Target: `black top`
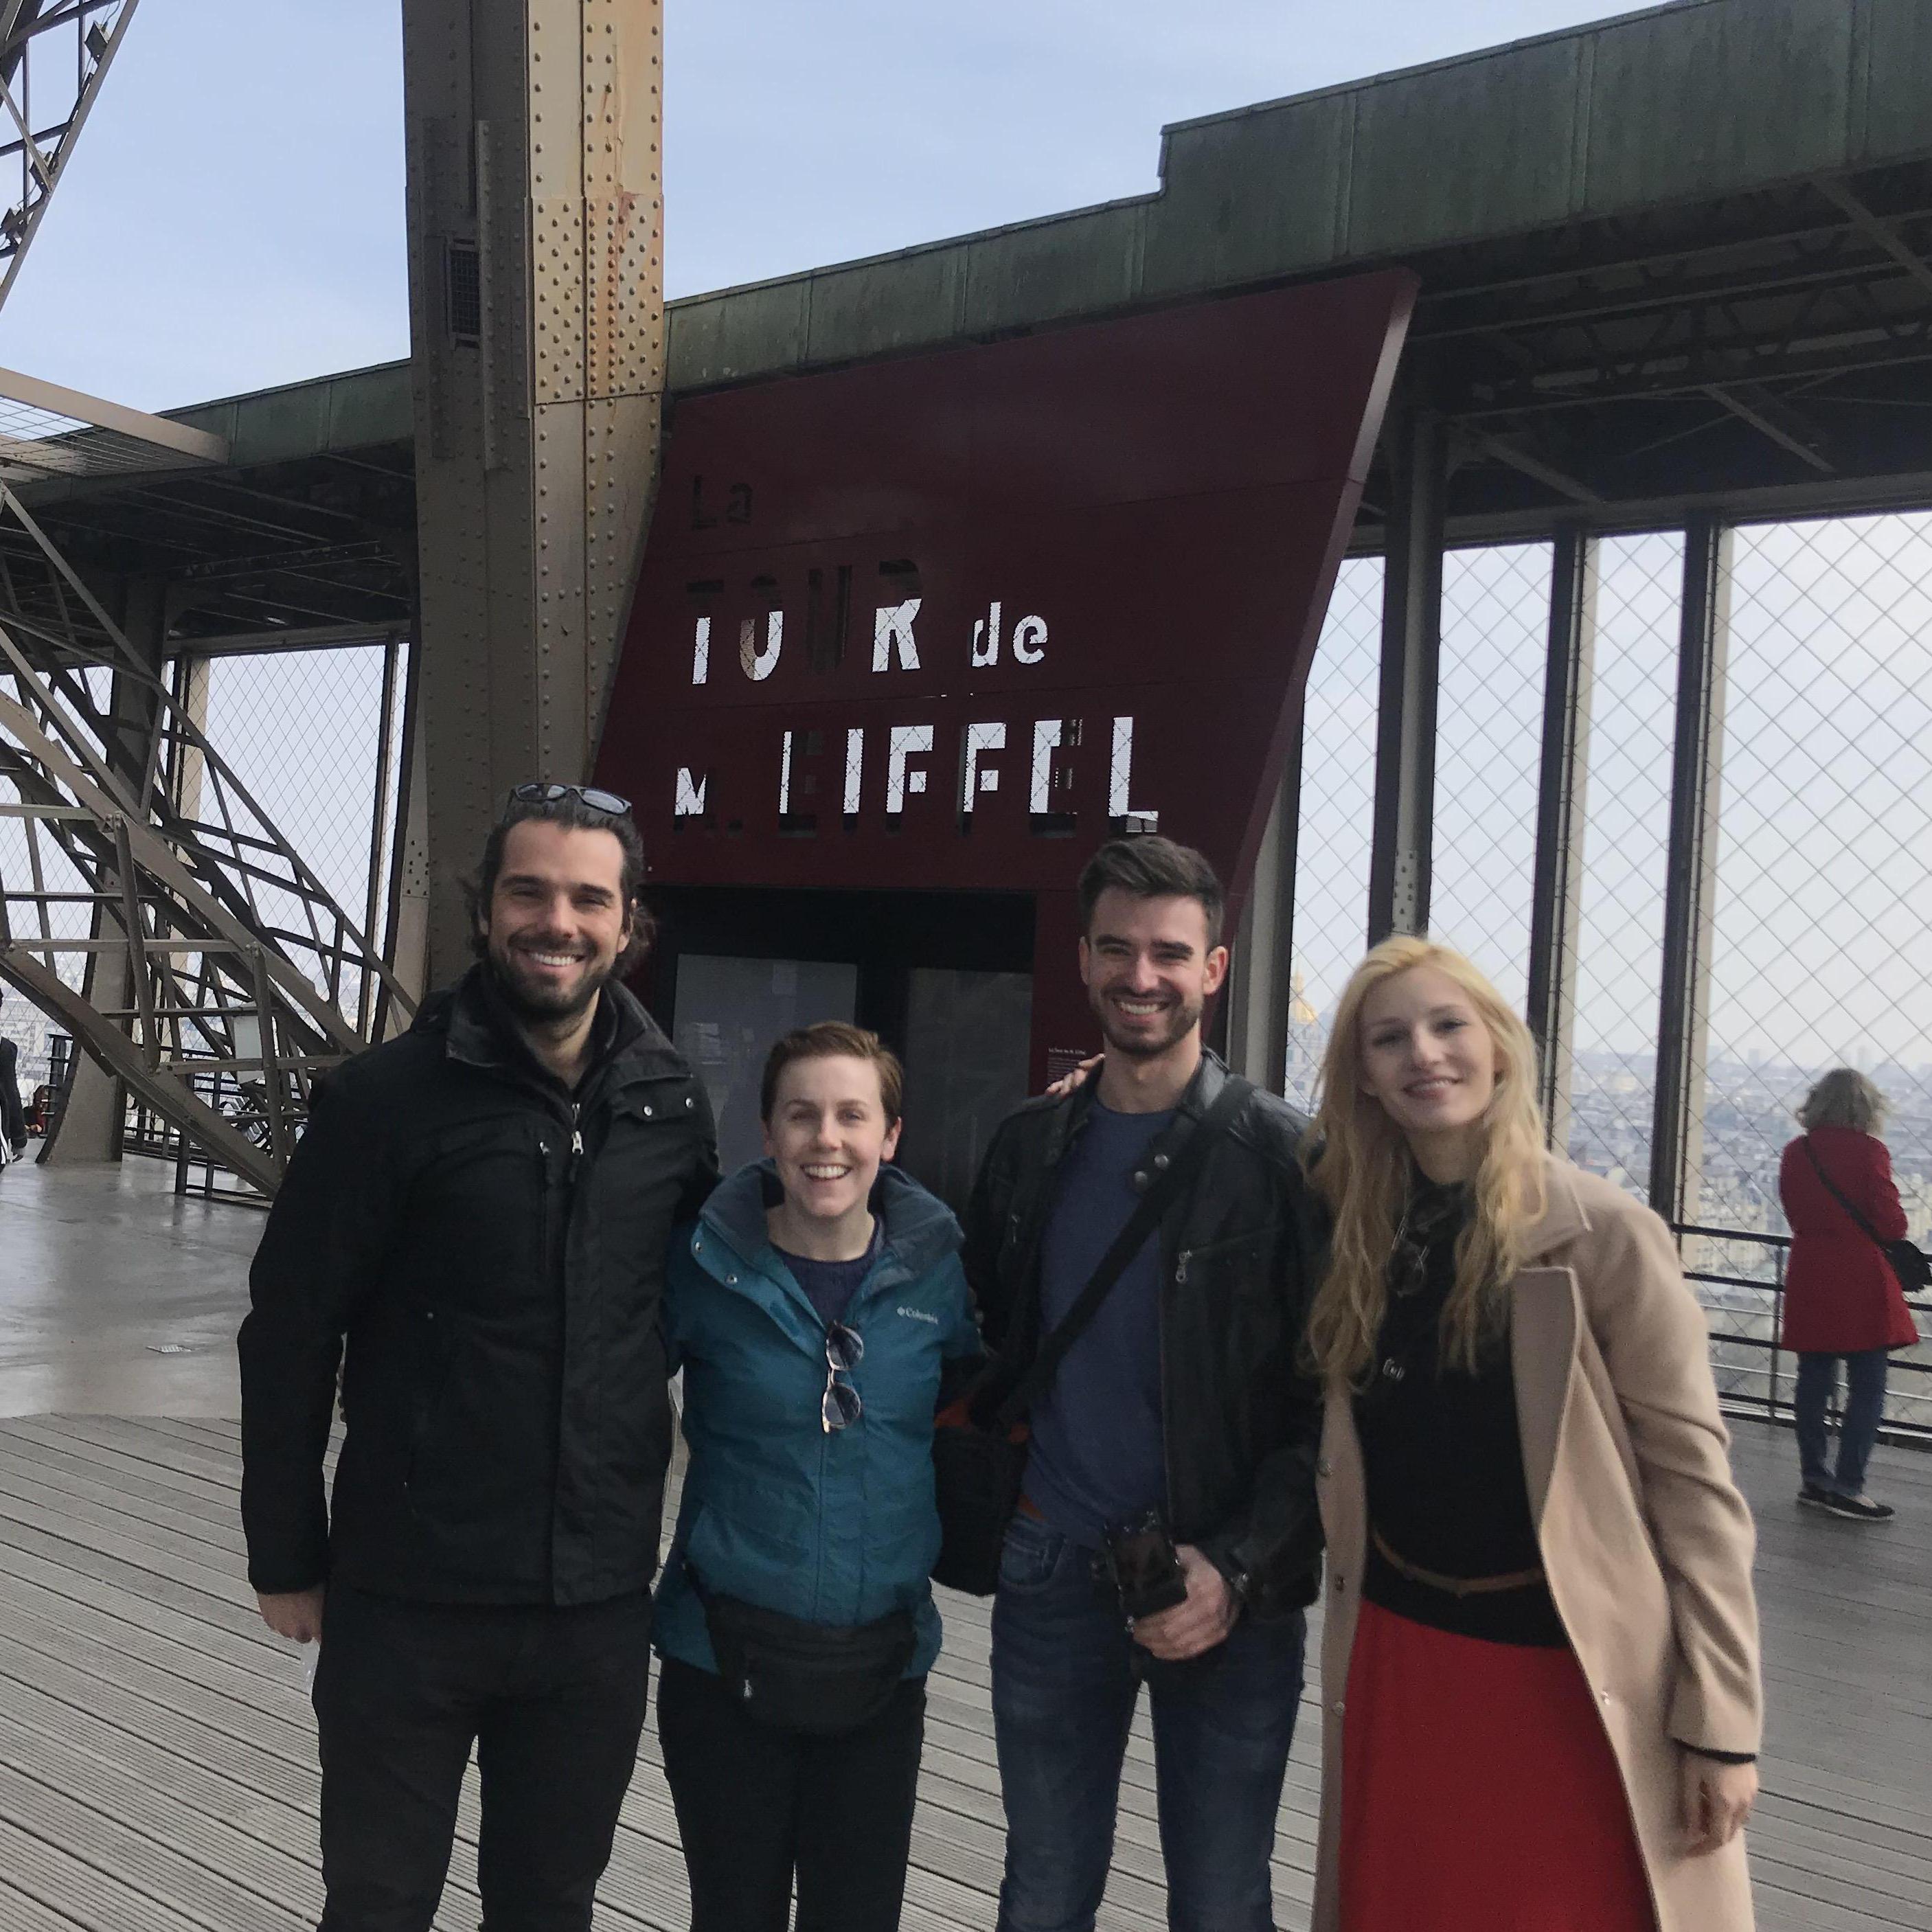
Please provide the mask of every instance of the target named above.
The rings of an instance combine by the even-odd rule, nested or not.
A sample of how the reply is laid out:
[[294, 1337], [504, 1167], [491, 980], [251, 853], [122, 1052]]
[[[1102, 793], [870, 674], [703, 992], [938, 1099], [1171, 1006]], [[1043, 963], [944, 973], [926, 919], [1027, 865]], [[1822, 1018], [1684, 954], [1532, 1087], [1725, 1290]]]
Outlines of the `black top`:
[[[1412, 1196], [1390, 1270], [1390, 1296], [1371, 1380], [1355, 1399], [1354, 1413], [1364, 1456], [1370, 1523], [1407, 1563], [1450, 1577], [1490, 1577], [1539, 1568], [1541, 1560], [1530, 1508], [1506, 1333], [1487, 1342], [1473, 1375], [1442, 1358], [1440, 1318], [1454, 1282], [1455, 1241], [1468, 1215], [1467, 1190], [1420, 1182]], [[1568, 1641], [1552, 1598], [1543, 1583], [1462, 1597], [1402, 1576], [1379, 1554], [1372, 1537], [1363, 1579], [1366, 1600], [1428, 1627], [1492, 1641], [1540, 1647], [1562, 1647]]]

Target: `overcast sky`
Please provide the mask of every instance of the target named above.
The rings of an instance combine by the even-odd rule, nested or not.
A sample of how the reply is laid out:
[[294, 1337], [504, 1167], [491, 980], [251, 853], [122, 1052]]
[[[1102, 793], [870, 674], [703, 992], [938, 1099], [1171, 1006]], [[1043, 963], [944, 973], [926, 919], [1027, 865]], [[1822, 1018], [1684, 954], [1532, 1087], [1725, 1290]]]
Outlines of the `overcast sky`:
[[[1626, 10], [1598, 0], [668, 0], [666, 145], [668, 292], [691, 293], [1154, 189], [1161, 124], [1484, 47]], [[0, 363], [147, 408], [164, 408], [401, 356], [407, 352], [400, 0], [145, 0], [0, 322]]]

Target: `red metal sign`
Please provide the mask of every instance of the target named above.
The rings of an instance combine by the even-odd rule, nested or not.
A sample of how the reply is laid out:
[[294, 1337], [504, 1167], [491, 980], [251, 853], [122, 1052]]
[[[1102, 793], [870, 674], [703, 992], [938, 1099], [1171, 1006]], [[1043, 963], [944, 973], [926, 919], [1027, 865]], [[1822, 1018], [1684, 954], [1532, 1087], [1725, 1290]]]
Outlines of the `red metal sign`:
[[1238, 897], [1245, 890], [1336, 569], [1348, 538], [1414, 296], [1413, 278], [1393, 271], [721, 392], [681, 401], [670, 424], [656, 517], [598, 763], [598, 778], [635, 798], [656, 880], [692, 884], [1032, 890], [1041, 904], [1035, 1063], [1078, 1015], [1055, 992], [1072, 980], [1070, 890], [1088, 852], [1117, 828], [1148, 823], [1208, 852]]

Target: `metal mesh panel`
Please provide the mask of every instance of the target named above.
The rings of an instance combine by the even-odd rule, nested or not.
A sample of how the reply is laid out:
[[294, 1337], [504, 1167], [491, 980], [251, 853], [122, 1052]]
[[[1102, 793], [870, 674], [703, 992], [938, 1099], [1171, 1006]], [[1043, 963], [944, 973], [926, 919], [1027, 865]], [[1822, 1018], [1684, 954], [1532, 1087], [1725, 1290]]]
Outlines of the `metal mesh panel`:
[[[22, 796], [15, 777], [0, 770], [0, 878], [27, 875], [38, 860], [38, 887], [49, 893], [76, 896], [73, 900], [42, 903], [38, 921], [30, 926], [16, 925], [10, 936], [16, 941], [28, 941], [36, 932], [62, 938], [86, 938], [90, 930], [91, 909], [78, 898], [87, 888], [78, 872], [52, 842], [32, 842], [28, 822], [14, 812]], [[0, 1035], [14, 1040], [19, 1049], [18, 1078], [25, 1099], [49, 1078], [49, 1023], [23, 998], [10, 988], [0, 988]], [[70, 954], [50, 956], [47, 962], [78, 989], [86, 963], [81, 956]], [[10, 676], [0, 676], [0, 693], [18, 700], [17, 680]], [[0, 757], [19, 748], [17, 740], [0, 726]]]
[[1683, 555], [1682, 536], [1667, 533], [1604, 541], [1598, 547], [1597, 625], [1587, 759], [1568, 1154], [1580, 1164], [1647, 1197], [1653, 1124]]
[[[1834, 1065], [1856, 1065], [1870, 1073], [1894, 1109], [1885, 1132], [1914, 1238], [1932, 1239], [1932, 1049], [1927, 1043], [1928, 962], [1932, 959], [1932, 516], [1920, 514], [1756, 526], [1736, 532], [1709, 1032], [1706, 1068], [1699, 1218], [1704, 1226], [1770, 1235], [1785, 1231], [1776, 1182], [1780, 1149], [1796, 1130], [1792, 1112], [1811, 1082]], [[1778, 1275], [1780, 1251], [1768, 1241], [1706, 1242], [1700, 1261], [1712, 1273], [1771, 1283]], [[1932, 1424], [1932, 1386], [1909, 1372], [1894, 1375], [1888, 1408], [1896, 1419]], [[1745, 1333], [1769, 1328], [1772, 1298], [1760, 1290]], [[1754, 1376], [1767, 1377], [1771, 1359], [1754, 1350]]]
[[[376, 896], [369, 936], [380, 947], [396, 794], [394, 773], [380, 771], [386, 645], [375, 644], [325, 650], [219, 657], [208, 660], [205, 730], [246, 787], [278, 825], [336, 901], [360, 920], [370, 910], [373, 866]], [[262, 913], [284, 926], [301, 918], [295, 897], [266, 885], [260, 893]], [[395, 676], [388, 737], [392, 764], [400, 740], [404, 679]], [[353, 1018], [361, 990], [360, 976], [346, 973], [339, 1002]]]
[[[11, 938], [28, 943], [35, 934], [62, 939], [85, 939], [92, 930], [93, 914], [87, 881], [53, 838], [34, 838], [28, 821], [16, 811], [22, 796], [18, 779], [9, 771], [0, 769], [0, 878], [32, 878], [40, 890], [60, 897], [40, 904], [30, 920], [11, 920]], [[16, 1072], [24, 1102], [51, 1078], [50, 1039], [57, 1030], [16, 990], [0, 986], [0, 1036], [13, 1040], [19, 1050]], [[86, 668], [71, 670], [72, 690], [104, 714], [109, 706], [112, 675], [102, 668]], [[85, 956], [70, 952], [39, 956], [44, 962], [77, 991], [83, 986], [88, 963]], [[18, 740], [0, 726], [0, 764], [20, 748]], [[11, 674], [0, 674], [0, 693], [20, 702], [19, 680]]]
[[1343, 562], [1310, 672], [1306, 693], [1292, 935], [1294, 999], [1291, 1007], [1286, 1083], [1288, 1096], [1300, 1108], [1311, 1109], [1329, 1014], [1344, 982], [1361, 956], [1365, 940], [1372, 842], [1384, 568], [1380, 558], [1355, 558]]
[[1548, 544], [1454, 551], [1444, 562], [1430, 931], [1433, 937], [1468, 955], [1519, 1009], [1526, 998], [1552, 554]]
[[121, 431], [98, 427], [13, 397], [0, 394], [0, 480], [31, 482], [47, 476], [83, 477], [142, 473], [181, 466], [190, 460], [170, 449]]

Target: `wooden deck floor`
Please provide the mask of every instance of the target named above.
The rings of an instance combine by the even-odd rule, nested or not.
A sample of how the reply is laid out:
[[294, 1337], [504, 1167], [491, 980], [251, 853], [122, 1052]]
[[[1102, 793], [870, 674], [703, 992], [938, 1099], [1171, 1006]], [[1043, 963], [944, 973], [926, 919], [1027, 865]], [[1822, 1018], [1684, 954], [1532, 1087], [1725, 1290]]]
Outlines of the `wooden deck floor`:
[[[298, 1932], [314, 1924], [320, 1896], [315, 1844], [316, 1778], [303, 1658], [262, 1629], [241, 1582], [236, 1429], [225, 1422], [44, 1416], [0, 1425], [0, 1932]], [[1900, 1505], [1896, 1524], [1870, 1530], [1797, 1511], [1789, 1437], [1750, 1423], [1739, 1425], [1738, 1466], [1759, 1514], [1772, 1722], [1754, 1849], [1762, 1925], [1775, 1932], [1932, 1926], [1932, 1456], [1881, 1451], [1873, 1483]], [[919, 1932], [989, 1927], [1002, 1839], [990, 1736], [985, 1606], [949, 1602], [947, 1646], [933, 1678], [922, 1792], [906, 1924]], [[603, 1897], [602, 1925], [683, 1928], [685, 1895], [673, 1822], [648, 1735]], [[1144, 1725], [1131, 1747], [1113, 1880], [1101, 1923], [1112, 1932], [1148, 1932], [1166, 1922]], [[1283, 1928], [1305, 1924], [1316, 1792], [1312, 1710], [1292, 1763], [1279, 1836], [1276, 1891]], [[440, 1927], [475, 1925], [472, 1791]]]

